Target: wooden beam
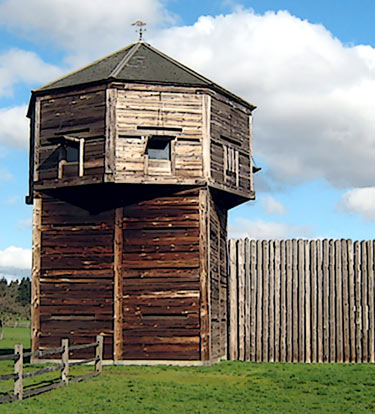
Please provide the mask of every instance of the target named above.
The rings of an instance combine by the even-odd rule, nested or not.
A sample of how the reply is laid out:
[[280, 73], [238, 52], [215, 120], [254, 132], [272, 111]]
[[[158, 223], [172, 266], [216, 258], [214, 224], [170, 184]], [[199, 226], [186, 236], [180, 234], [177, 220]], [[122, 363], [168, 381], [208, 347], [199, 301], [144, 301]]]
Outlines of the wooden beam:
[[252, 119], [252, 115], [250, 115], [249, 118], [249, 154], [250, 174], [250, 191], [252, 192], [254, 191], [253, 176], [253, 171], [252, 173], [253, 167], [253, 162], [252, 158], [253, 150], [253, 132]]
[[211, 137], [211, 97], [207, 95], [203, 95], [203, 103], [202, 112], [203, 110], [202, 119], [202, 124], [203, 154], [203, 175], [205, 179], [209, 180], [211, 177], [210, 153]]
[[107, 178], [112, 179], [116, 172], [116, 160], [115, 156], [116, 138], [117, 133], [116, 122], [117, 100], [117, 89], [106, 89], [106, 138], [105, 161], [105, 174]]
[[123, 349], [123, 291], [122, 268], [123, 237], [122, 220], [123, 222], [123, 208], [121, 207], [115, 210], [115, 221], [114, 244], [114, 360], [117, 361], [122, 359]]
[[199, 196], [200, 218], [200, 236], [199, 240], [200, 262], [200, 316], [201, 356], [201, 360], [204, 361], [210, 360], [211, 355], [210, 342], [210, 334], [211, 330], [210, 323], [210, 296], [209, 275], [208, 250], [208, 224], [209, 220], [208, 207], [208, 189], [200, 189]]
[[[40, 102], [41, 102], [39, 97], [35, 100], [34, 123], [34, 129], [33, 134], [34, 132], [33, 141], [34, 139], [33, 152], [33, 163], [34, 161], [33, 169], [34, 167], [33, 174], [33, 180], [34, 182], [39, 181], [39, 159], [40, 137]], [[29, 195], [33, 196], [33, 194]]]
[[32, 250], [32, 271], [31, 314], [31, 328], [32, 352], [37, 351], [39, 347], [40, 325], [40, 285], [41, 263], [41, 226], [42, 204], [42, 198], [36, 194], [34, 199], [33, 218]]
[[84, 148], [85, 140], [84, 138], [80, 138], [79, 141], [79, 176], [82, 177], [83, 177], [84, 173]]

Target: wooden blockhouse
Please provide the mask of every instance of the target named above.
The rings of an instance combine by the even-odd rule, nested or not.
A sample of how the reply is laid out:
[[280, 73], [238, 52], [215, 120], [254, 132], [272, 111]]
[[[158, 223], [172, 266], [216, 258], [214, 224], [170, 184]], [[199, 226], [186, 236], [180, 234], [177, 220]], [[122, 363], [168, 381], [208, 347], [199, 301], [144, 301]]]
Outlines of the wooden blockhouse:
[[251, 117], [254, 106], [160, 52], [144, 42], [138, 42], [32, 92], [28, 115], [31, 121], [30, 136], [30, 190], [26, 201], [33, 204], [32, 332], [32, 349], [58, 346], [62, 337], [74, 344], [91, 342], [97, 334], [104, 334], [104, 357], [110, 361], [161, 360], [216, 361], [227, 356], [227, 210], [254, 197], [252, 176]]

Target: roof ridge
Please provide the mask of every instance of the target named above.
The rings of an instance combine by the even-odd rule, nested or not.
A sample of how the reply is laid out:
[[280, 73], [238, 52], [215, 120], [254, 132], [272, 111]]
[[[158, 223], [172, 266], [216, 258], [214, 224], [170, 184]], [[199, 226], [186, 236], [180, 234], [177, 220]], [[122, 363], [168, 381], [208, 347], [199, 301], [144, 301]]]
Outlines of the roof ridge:
[[115, 78], [121, 71], [139, 49], [141, 44], [142, 43], [138, 42], [132, 45], [133, 46], [132, 48], [123, 58], [113, 70], [110, 74], [109, 77], [111, 77]]
[[90, 67], [108, 58], [113, 55], [117, 54], [128, 49], [132, 48], [137, 43], [133, 43], [133, 44], [127, 46], [109, 54], [101, 58], [99, 58], [93, 62], [89, 63], [86, 65], [64, 75], [52, 81], [45, 84], [40, 87], [33, 90], [32, 91], [32, 92], [36, 92], [40, 90], [44, 90], [47, 87], [65, 78], [69, 77]]
[[144, 42], [144, 45], [150, 49], [152, 51], [160, 55], [160, 56], [173, 63], [180, 68], [192, 75], [209, 84], [215, 83], [211, 81], [207, 78], [192, 69], [181, 63], [169, 56], [160, 51], [149, 44]]

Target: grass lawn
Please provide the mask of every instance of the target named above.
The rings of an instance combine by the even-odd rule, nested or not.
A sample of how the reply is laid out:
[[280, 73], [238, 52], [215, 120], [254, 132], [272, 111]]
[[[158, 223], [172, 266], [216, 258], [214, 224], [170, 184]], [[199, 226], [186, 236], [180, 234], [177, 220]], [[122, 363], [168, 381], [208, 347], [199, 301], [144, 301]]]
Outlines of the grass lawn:
[[339, 364], [334, 365], [322, 364], [299, 364], [223, 362], [209, 367], [105, 367], [101, 376], [79, 383], [70, 385], [20, 402], [8, 403], [0, 406], [0, 412], [13, 413], [70, 413], [74, 414], [89, 413], [169, 413], [290, 413], [375, 413], [375, 366], [368, 364], [349, 365]]

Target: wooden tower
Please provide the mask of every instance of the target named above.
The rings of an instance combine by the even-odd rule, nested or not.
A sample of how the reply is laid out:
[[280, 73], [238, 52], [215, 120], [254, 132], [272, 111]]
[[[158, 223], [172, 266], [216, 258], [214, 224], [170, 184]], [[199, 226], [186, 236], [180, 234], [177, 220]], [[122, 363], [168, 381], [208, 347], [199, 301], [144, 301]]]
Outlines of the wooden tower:
[[57, 346], [65, 336], [74, 344], [87, 343], [100, 333], [104, 335], [104, 357], [109, 360], [182, 360], [210, 362], [227, 357], [227, 210], [254, 197], [251, 149], [251, 113], [255, 107], [143, 42], [138, 42], [32, 92], [28, 115], [31, 120], [30, 153], [30, 191], [26, 201], [33, 204], [32, 349]]

